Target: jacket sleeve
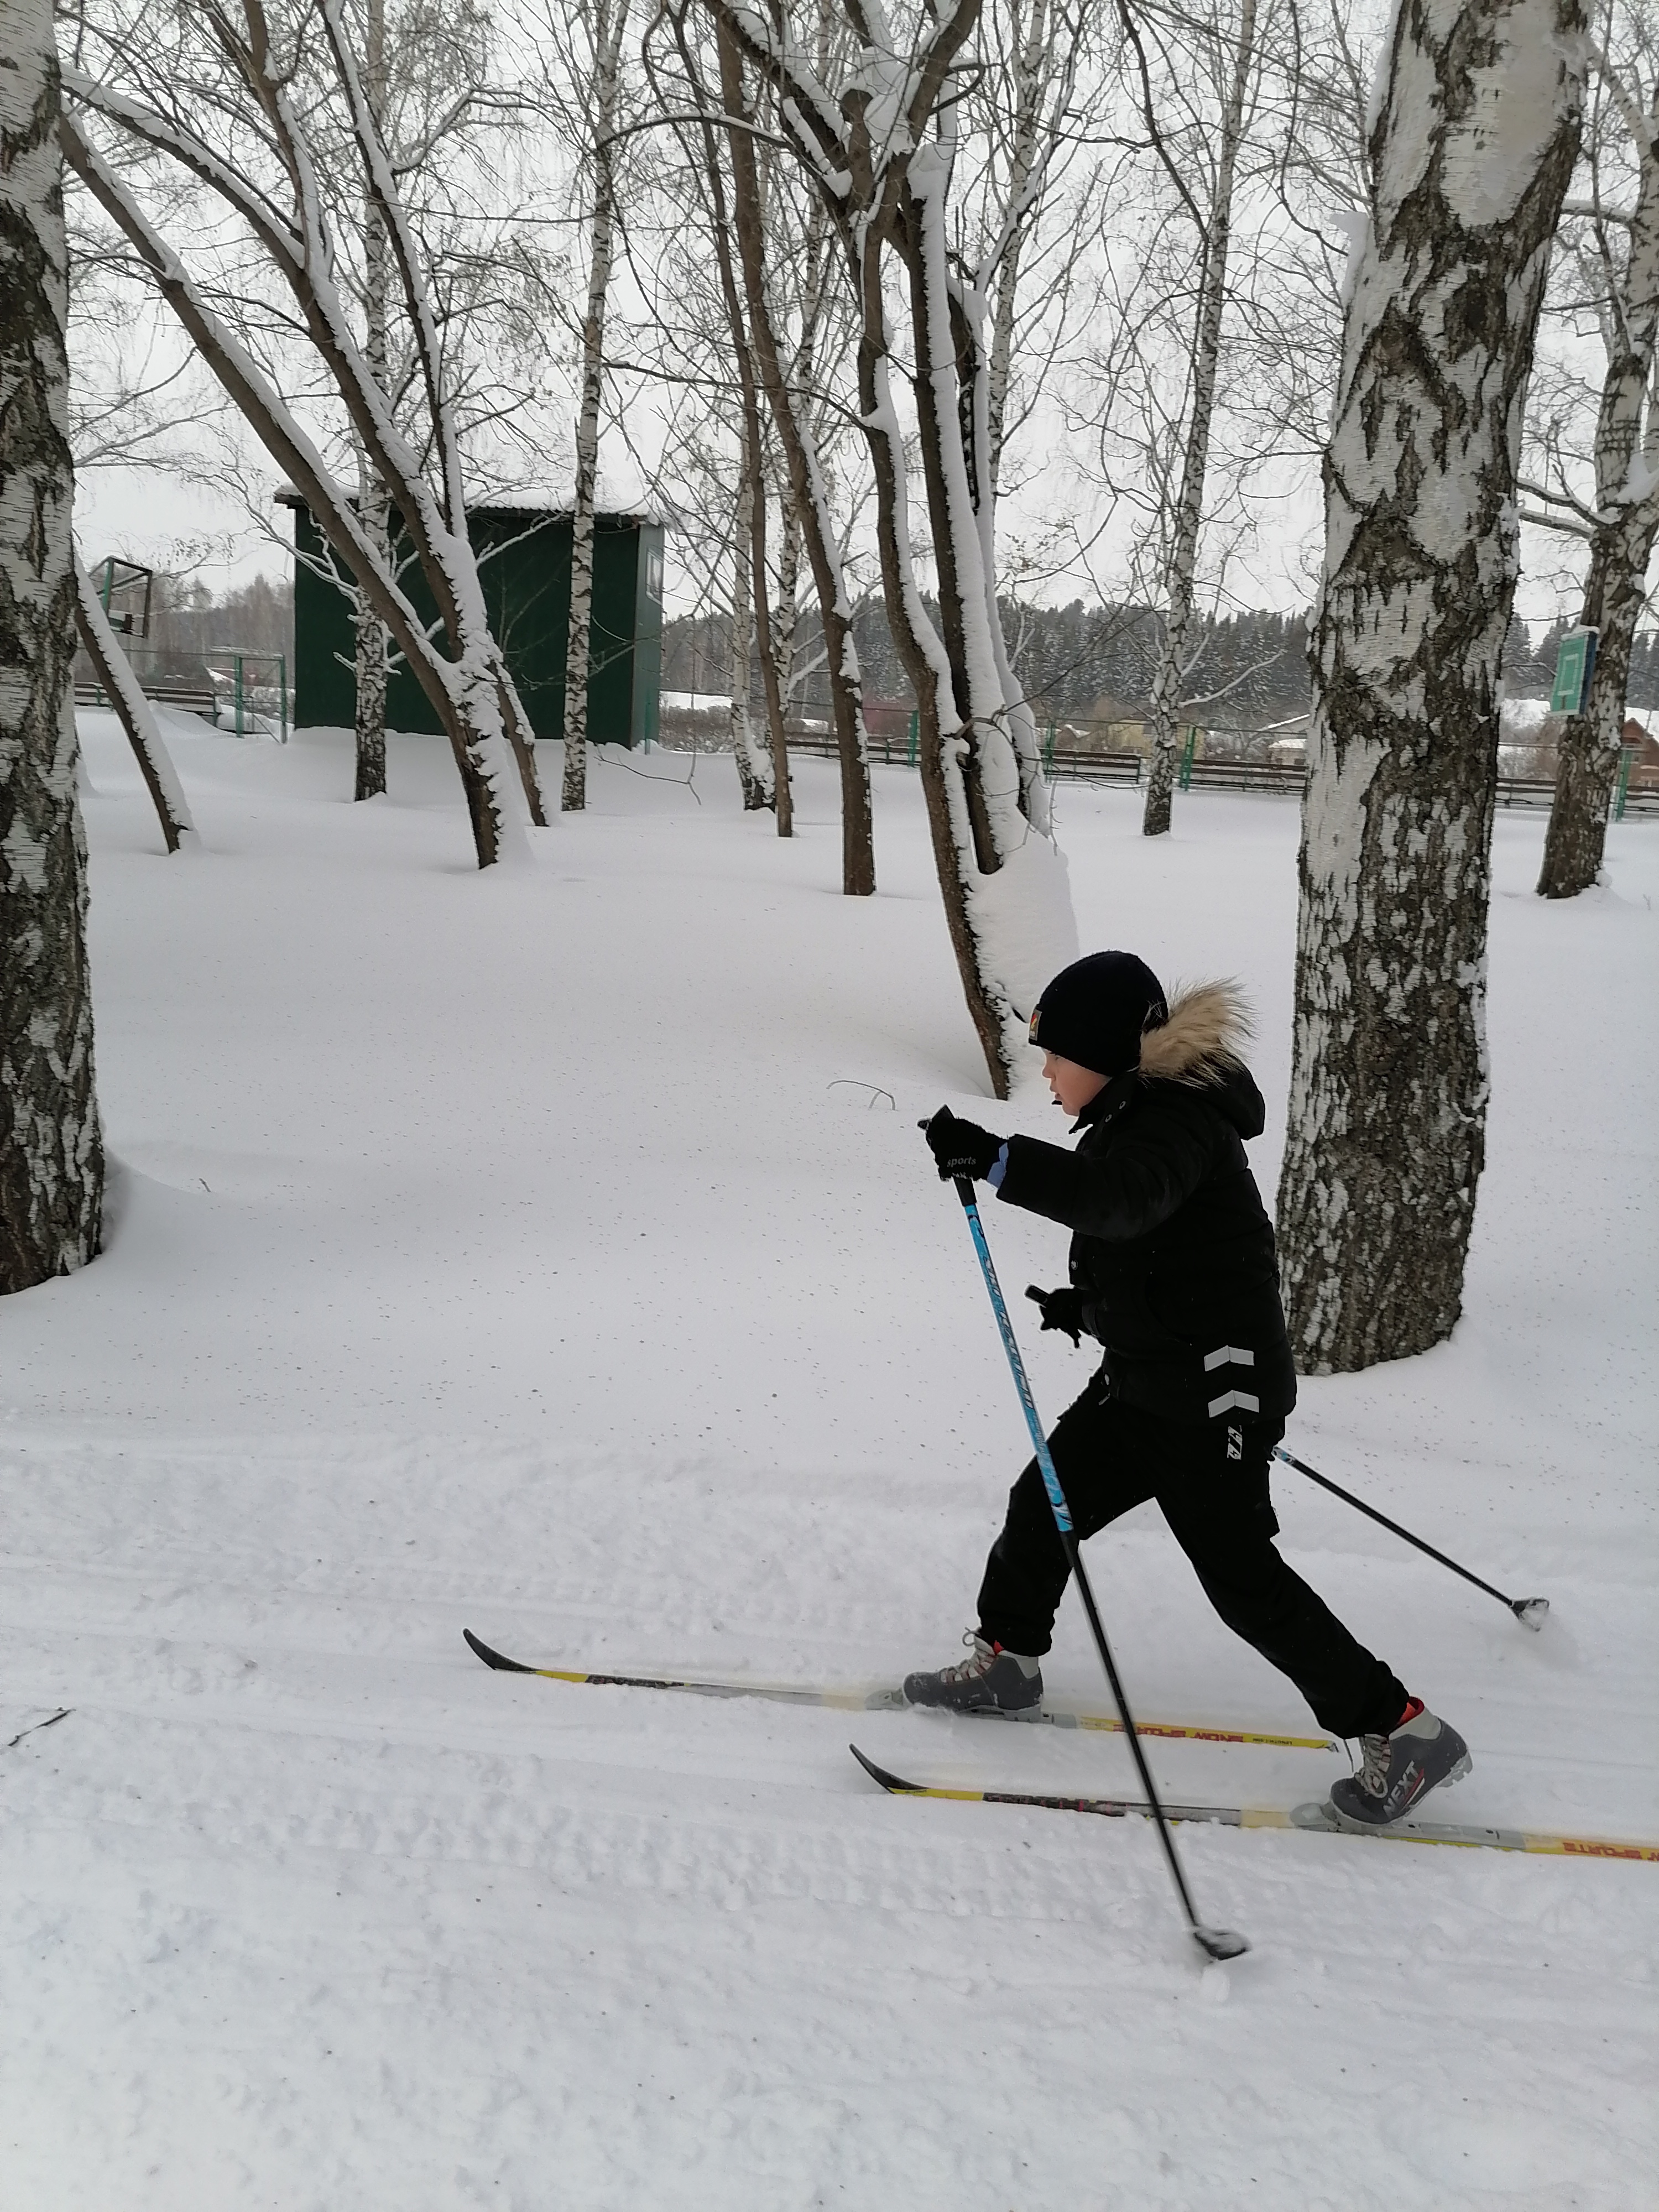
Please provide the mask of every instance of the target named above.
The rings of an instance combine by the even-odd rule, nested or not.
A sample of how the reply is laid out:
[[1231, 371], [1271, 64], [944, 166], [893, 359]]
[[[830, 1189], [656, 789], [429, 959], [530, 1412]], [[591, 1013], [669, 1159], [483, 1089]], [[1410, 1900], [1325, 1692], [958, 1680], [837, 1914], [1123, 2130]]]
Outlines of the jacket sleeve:
[[1117, 1135], [1108, 1149], [1095, 1156], [1070, 1152], [1047, 1142], [1017, 1134], [1007, 1141], [1008, 1164], [998, 1193], [1001, 1200], [1048, 1218], [1077, 1232], [1111, 1241], [1126, 1241], [1144, 1235], [1169, 1218], [1197, 1188], [1212, 1162], [1206, 1115], [1162, 1114]]

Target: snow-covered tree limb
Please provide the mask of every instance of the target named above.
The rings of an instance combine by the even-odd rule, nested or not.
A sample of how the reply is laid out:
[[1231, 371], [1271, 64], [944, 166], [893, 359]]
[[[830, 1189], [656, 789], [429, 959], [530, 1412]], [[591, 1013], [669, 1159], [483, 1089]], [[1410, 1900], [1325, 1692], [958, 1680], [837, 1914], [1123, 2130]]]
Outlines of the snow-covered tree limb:
[[179, 781], [151, 708], [131, 666], [98, 592], [77, 558], [76, 570], [77, 624], [82, 641], [128, 738], [155, 808], [168, 853], [179, 851], [183, 836], [195, 833], [195, 826]]
[[[369, 596], [421, 683], [450, 739], [465, 792], [480, 866], [489, 865], [512, 848], [518, 836], [509, 792], [514, 777], [506, 748], [495, 682], [496, 649], [486, 629], [464, 636], [465, 650], [453, 661], [436, 653], [420, 617], [367, 535], [353, 507], [315, 447], [250, 355], [201, 298], [177, 256], [155, 231], [136, 198], [66, 111], [58, 125], [64, 156], [97, 203], [128, 239], [204, 361], [277, 465], [295, 487], [359, 588]], [[398, 471], [389, 479], [414, 507], [424, 501], [428, 537], [453, 548], [424, 483]], [[461, 604], [483, 608], [474, 563], [463, 538], [464, 562], [453, 557], [439, 573], [471, 586]], [[362, 413], [386, 430], [380, 457], [409, 453], [376, 394]], [[342, 319], [329, 329], [335, 349], [349, 358], [357, 383], [369, 382]]]

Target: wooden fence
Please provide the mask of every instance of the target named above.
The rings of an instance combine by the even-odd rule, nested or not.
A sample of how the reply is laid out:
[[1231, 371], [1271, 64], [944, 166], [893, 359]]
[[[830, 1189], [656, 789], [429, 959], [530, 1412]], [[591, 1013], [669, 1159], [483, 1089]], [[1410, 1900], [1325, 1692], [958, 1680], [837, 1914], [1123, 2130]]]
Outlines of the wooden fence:
[[[1182, 788], [1262, 792], [1299, 799], [1306, 781], [1304, 765], [1267, 761], [1195, 760], [1182, 762], [1177, 775]], [[1139, 788], [1146, 766], [1146, 756], [1133, 751], [1104, 751], [1055, 745], [1043, 747], [1046, 769], [1053, 779], [1117, 787]], [[1659, 816], [1659, 774], [1632, 772], [1614, 795], [1614, 818]], [[1501, 808], [1548, 809], [1553, 799], [1553, 779], [1499, 776], [1496, 800]], [[915, 766], [914, 740], [908, 735], [879, 736], [872, 733], [868, 743], [872, 763]], [[833, 758], [837, 750], [833, 732], [795, 727], [787, 732], [790, 750]]]

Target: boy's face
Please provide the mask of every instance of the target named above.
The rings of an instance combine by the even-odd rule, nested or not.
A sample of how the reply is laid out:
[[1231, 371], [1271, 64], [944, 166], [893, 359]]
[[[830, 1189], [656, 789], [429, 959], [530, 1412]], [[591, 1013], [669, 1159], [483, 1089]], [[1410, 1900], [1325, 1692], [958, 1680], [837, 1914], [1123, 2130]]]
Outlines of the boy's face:
[[1050, 1088], [1053, 1101], [1069, 1118], [1075, 1119], [1107, 1085], [1108, 1078], [1079, 1064], [1051, 1053], [1045, 1053], [1042, 1073]]

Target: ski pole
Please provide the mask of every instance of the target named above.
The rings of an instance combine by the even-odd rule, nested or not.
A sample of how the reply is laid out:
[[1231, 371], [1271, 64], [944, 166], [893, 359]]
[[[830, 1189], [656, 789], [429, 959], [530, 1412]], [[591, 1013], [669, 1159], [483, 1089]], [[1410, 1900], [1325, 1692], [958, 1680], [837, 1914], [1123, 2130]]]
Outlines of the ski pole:
[[1242, 1935], [1202, 1924], [1197, 1915], [1168, 1821], [1152, 1778], [1083, 1565], [1071, 1515], [1051, 1455], [998, 1279], [969, 1177], [954, 1178], [1019, 1396], [1052, 1511], [1162, 1844], [1170, 1875], [1192, 1936], [1210, 1960], [1219, 1960], [1237, 1956], [1249, 1948]]
[[1281, 1446], [1275, 1446], [1273, 1455], [1504, 1604], [1522, 1625], [1535, 1632], [1540, 1632], [1549, 1609], [1549, 1601], [1543, 1597], [1513, 1599], [1298, 1459]]

